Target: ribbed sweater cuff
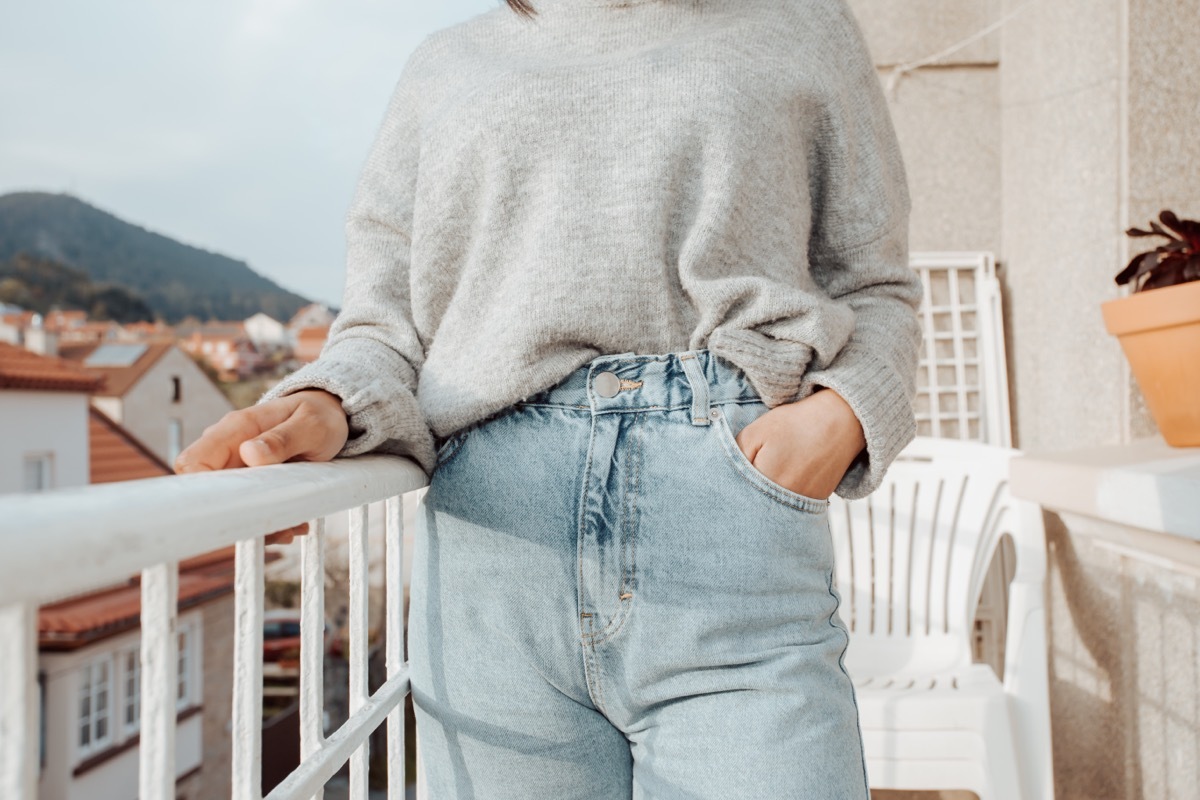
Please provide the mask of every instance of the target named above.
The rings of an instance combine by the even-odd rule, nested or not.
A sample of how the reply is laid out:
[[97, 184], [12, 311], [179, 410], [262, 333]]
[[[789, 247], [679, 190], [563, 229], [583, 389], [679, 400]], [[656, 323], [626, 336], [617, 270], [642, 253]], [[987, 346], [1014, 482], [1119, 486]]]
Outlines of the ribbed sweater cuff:
[[808, 371], [802, 379], [801, 397], [806, 397], [820, 385], [835, 391], [847, 401], [863, 427], [867, 447], [852, 463], [834, 492], [849, 501], [865, 497], [880, 487], [889, 466], [903, 448], [915, 439], [917, 427], [911, 398], [904, 382], [890, 363], [861, 347], [849, 343], [826, 369]]
[[813, 348], [804, 342], [770, 338], [753, 329], [717, 328], [709, 337], [708, 350], [734, 363], [742, 369], [765, 404], [770, 408], [797, 400], [797, 392], [806, 368], [813, 356]]
[[350, 427], [349, 438], [335, 457], [347, 457], [373, 452], [405, 456], [414, 459], [429, 476], [435, 468], [435, 449], [434, 438], [411, 390], [400, 380], [369, 366], [374, 359], [349, 342], [342, 342], [322, 353], [319, 358], [288, 375], [259, 398], [258, 404], [305, 389], [322, 389], [339, 396]]

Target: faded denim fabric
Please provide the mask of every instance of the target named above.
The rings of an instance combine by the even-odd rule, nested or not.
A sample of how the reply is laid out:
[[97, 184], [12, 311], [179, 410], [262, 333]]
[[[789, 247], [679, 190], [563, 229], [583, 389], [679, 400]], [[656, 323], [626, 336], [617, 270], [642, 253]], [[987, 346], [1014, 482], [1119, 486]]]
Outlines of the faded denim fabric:
[[553, 386], [441, 441], [437, 468], [419, 509], [412, 576], [410, 659], [422, 768], [431, 798], [553, 800], [736, 798], [867, 800], [869, 796], [855, 694], [842, 660], [850, 637], [839, 616], [827, 499], [807, 497], [782, 487], [757, 470], [739, 450], [734, 435], [768, 410], [741, 371], [706, 349], [654, 355], [600, 355]]

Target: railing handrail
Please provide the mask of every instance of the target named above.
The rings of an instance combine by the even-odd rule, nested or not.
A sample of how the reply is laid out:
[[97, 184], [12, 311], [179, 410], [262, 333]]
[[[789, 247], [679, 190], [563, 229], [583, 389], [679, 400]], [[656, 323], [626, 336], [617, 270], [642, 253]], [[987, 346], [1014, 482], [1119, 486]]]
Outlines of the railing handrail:
[[290, 527], [358, 505], [376, 502], [424, 487], [428, 481], [423, 471], [409, 458], [374, 454], [323, 462], [303, 462], [167, 476], [52, 490], [33, 494], [0, 495], [0, 607], [13, 603], [44, 603], [118, 584], [157, 564], [186, 559], [229, 546], [268, 531]]

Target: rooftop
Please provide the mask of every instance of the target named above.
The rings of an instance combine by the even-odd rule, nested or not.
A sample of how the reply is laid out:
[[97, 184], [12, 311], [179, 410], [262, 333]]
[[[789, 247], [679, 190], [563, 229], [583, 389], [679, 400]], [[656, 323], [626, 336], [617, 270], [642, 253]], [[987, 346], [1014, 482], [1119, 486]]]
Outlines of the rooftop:
[[0, 342], [0, 389], [17, 389], [90, 393], [99, 391], [103, 382], [103, 376], [93, 374], [64, 358], [42, 355], [6, 342]]

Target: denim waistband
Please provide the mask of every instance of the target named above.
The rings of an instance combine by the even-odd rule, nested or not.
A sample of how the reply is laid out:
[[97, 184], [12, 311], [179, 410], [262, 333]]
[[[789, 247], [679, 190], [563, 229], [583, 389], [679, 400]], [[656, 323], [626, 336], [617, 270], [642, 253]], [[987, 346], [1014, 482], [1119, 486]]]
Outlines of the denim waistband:
[[659, 354], [636, 354], [632, 352], [598, 356], [576, 369], [554, 386], [526, 397], [520, 405], [555, 405], [586, 409], [596, 414], [659, 409], [692, 408], [693, 424], [705, 425], [709, 423], [709, 405], [761, 401], [760, 397], [740, 368], [705, 349]]

